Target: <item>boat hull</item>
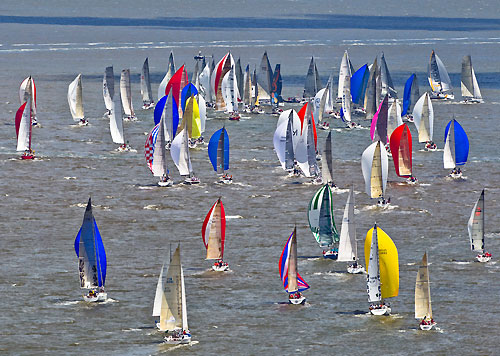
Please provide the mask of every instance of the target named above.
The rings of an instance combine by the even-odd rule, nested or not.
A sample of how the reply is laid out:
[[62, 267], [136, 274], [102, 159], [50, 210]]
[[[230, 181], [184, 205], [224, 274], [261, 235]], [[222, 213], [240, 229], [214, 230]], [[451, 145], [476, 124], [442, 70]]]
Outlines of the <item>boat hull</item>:
[[419, 324], [419, 326], [420, 330], [427, 331], [431, 330], [436, 324], [437, 323], [432, 323], [428, 324]]
[[168, 180], [164, 182], [165, 181], [160, 181], [156, 184], [158, 184], [158, 186], [163, 187], [169, 187], [173, 185], [173, 181], [169, 179], [170, 180]]
[[93, 296], [84, 295], [83, 298], [85, 302], [102, 302], [106, 301], [107, 297], [107, 293], [105, 292], [100, 292]]
[[224, 272], [229, 270], [229, 265], [225, 264], [227, 265], [219, 266], [221, 267], [217, 266], [212, 266], [212, 270], [218, 272]]
[[289, 304], [297, 305], [304, 304], [306, 300], [307, 299], [303, 296], [302, 296], [299, 298], [289, 299]]
[[164, 338], [164, 343], [169, 344], [189, 344], [191, 341], [191, 336], [187, 335], [181, 335], [181, 337], [176, 337], [169, 335]]
[[377, 316], [388, 315], [390, 315], [391, 311], [391, 308], [387, 306], [384, 305], [383, 307], [370, 309], [370, 314]]
[[492, 259], [491, 258], [490, 256], [477, 255], [476, 258], [477, 262], [484, 263], [488, 262]]
[[365, 271], [364, 267], [358, 265], [357, 267], [349, 266], [347, 268], [347, 272], [351, 274], [358, 274], [365, 273]]

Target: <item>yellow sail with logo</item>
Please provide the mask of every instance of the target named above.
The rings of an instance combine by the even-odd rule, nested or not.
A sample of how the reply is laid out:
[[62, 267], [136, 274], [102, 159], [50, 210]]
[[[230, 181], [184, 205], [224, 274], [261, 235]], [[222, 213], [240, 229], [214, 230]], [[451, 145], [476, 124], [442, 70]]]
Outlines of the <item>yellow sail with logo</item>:
[[[394, 297], [398, 295], [399, 289], [399, 271], [398, 252], [394, 243], [391, 239], [381, 228], [377, 227], [377, 233], [379, 254], [380, 277], [382, 298]], [[370, 248], [373, 231], [373, 227], [367, 233], [364, 246], [365, 260], [365, 264], [368, 271], [369, 264]]]
[[196, 139], [201, 136], [201, 122], [199, 108], [196, 98], [192, 95], [186, 102], [185, 109], [180, 127], [183, 128], [185, 124], [188, 130], [188, 134], [189, 138]]

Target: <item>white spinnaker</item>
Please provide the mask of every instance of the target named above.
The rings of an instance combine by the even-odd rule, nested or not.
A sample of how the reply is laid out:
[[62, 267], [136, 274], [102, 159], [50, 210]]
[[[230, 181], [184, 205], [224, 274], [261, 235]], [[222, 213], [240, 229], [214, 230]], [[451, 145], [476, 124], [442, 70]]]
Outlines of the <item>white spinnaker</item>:
[[31, 116], [31, 97], [28, 95], [25, 107], [23, 111], [21, 120], [18, 131], [17, 142], [17, 146], [16, 151], [25, 151], [30, 149], [30, 132], [32, 124], [30, 114]]
[[161, 130], [164, 125], [162, 121], [164, 119], [162, 118], [159, 124], [159, 129], [157, 135], [156, 142], [154, 142], [153, 155], [153, 160], [151, 169], [154, 176], [161, 177], [167, 174], [168, 171], [166, 157], [166, 149], [165, 130]]
[[423, 142], [432, 141], [433, 133], [433, 127], [434, 115], [432, 102], [428, 93], [426, 91], [419, 99], [415, 105], [412, 114], [414, 119], [414, 123], [417, 129], [419, 136], [419, 142]]
[[376, 302], [380, 302], [382, 300], [381, 293], [381, 289], [379, 267], [379, 256], [378, 245], [377, 230], [378, 229], [374, 228], [371, 242], [370, 251], [369, 263], [368, 268], [367, 284], [368, 296], [368, 301], [372, 303]]
[[188, 176], [192, 172], [192, 168], [189, 154], [188, 139], [188, 131], [186, 127], [182, 131], [177, 134], [172, 143], [170, 150], [171, 156], [174, 163], [177, 167], [181, 176]]
[[322, 88], [324, 89], [319, 90], [316, 94], [313, 101], [313, 115], [315, 123], [316, 124], [318, 123], [320, 115], [321, 100], [324, 94], [327, 89], [326, 88]]
[[454, 127], [454, 123], [453, 120], [449, 128], [446, 139], [444, 148], [443, 157], [444, 168], [447, 169], [452, 169], [456, 167], [455, 154], [455, 148]]
[[276, 129], [274, 134], [273, 141], [274, 147], [279, 160], [283, 168], [284, 169], [285, 169], [285, 165], [286, 143], [286, 132], [287, 134], [288, 121], [283, 121]]
[[403, 124], [403, 122], [401, 116], [401, 111], [402, 113], [401, 107], [397, 101], [394, 101], [391, 105], [388, 112], [387, 133], [389, 138], [394, 130], [399, 126]]
[[68, 85], [68, 93], [67, 95], [68, 103], [73, 120], [78, 121], [81, 119], [84, 119], [84, 114], [83, 103], [82, 90], [81, 73]]
[[376, 141], [369, 146], [365, 150], [362, 155], [362, 160], [361, 158], [363, 176], [365, 181], [365, 192], [372, 198], [384, 197], [388, 174], [388, 161], [387, 152], [384, 145], [380, 141]]

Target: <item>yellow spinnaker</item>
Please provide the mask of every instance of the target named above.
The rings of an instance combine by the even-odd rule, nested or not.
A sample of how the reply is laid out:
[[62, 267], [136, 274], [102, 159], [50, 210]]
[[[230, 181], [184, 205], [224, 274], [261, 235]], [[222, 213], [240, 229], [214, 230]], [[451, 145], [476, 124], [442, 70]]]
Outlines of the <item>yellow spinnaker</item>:
[[185, 109], [180, 127], [183, 129], [185, 124], [188, 129], [188, 134], [189, 138], [195, 139], [201, 137], [201, 122], [200, 118], [199, 107], [195, 97], [193, 95], [187, 99]]
[[[399, 289], [399, 271], [398, 252], [394, 243], [391, 239], [381, 228], [377, 227], [377, 231], [379, 254], [380, 277], [382, 298], [394, 297], [398, 295]], [[368, 270], [371, 243], [373, 231], [372, 227], [367, 233], [364, 246], [365, 260], [366, 269]]]

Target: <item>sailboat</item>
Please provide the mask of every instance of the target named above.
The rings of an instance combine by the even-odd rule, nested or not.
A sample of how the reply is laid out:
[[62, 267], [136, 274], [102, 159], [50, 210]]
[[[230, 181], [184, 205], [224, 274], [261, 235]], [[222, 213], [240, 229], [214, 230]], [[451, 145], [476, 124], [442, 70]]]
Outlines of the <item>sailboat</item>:
[[146, 58], [143, 64], [141, 75], [141, 93], [143, 104], [142, 108], [146, 110], [154, 107], [154, 101], [152, 96], [152, 92], [150, 78], [149, 65], [148, 58]]
[[182, 267], [180, 253], [180, 243], [171, 258], [166, 277], [166, 282], [160, 300], [160, 322], [156, 325], [160, 331], [165, 332], [164, 342], [168, 344], [188, 344], [191, 340], [191, 336], [188, 325], [187, 314], [186, 294], [183, 269]]
[[397, 100], [393, 102], [389, 108], [388, 112], [387, 125], [387, 135], [390, 140], [390, 138], [395, 129], [403, 124], [403, 122], [401, 114], [401, 107]]
[[453, 169], [449, 176], [456, 179], [463, 177], [461, 170], [458, 166], [465, 165], [468, 157], [469, 147], [469, 141], [467, 135], [461, 125], [453, 118], [447, 125], [445, 129], [445, 145], [443, 154], [444, 168], [447, 169]]
[[78, 122], [80, 126], [87, 126], [88, 122], [85, 118], [84, 113], [82, 93], [82, 83], [81, 79], [82, 75], [80, 73], [70, 84], [68, 88], [68, 92], [67, 97], [70, 110], [73, 120]]
[[405, 84], [404, 90], [403, 101], [403, 107], [402, 111], [401, 116], [405, 116], [410, 122], [413, 117], [411, 113], [417, 101], [420, 96], [419, 91], [418, 79], [414, 72], [408, 79]]
[[32, 126], [36, 126], [38, 125], [36, 105], [37, 94], [35, 82], [33, 78], [30, 76], [23, 80], [20, 86], [19, 92], [20, 104], [22, 105], [23, 103], [28, 101], [28, 96], [31, 102], [30, 104], [32, 115]]
[[226, 221], [224, 207], [220, 198], [212, 206], [205, 218], [202, 227], [202, 238], [207, 252], [206, 257], [207, 260], [216, 260], [212, 268], [215, 271], [221, 272], [230, 270], [228, 263], [223, 261], [225, 238]]
[[229, 114], [229, 120], [238, 121], [241, 117], [239, 113], [238, 106], [238, 96], [239, 98], [237, 82], [235, 75], [234, 66], [231, 66], [231, 68], [225, 75], [222, 81], [222, 94], [226, 109], [225, 113]]
[[436, 99], [453, 100], [454, 96], [452, 90], [451, 80], [450, 79], [447, 71], [443, 63], [436, 53], [432, 50], [428, 66], [428, 79], [430, 86], [432, 90], [431, 95], [431, 99]]
[[425, 252], [418, 270], [415, 287], [415, 319], [422, 319], [419, 325], [419, 329], [426, 331], [431, 330], [437, 323], [433, 319], [431, 302], [430, 289], [429, 273], [427, 259], [427, 252]]
[[[312, 100], [308, 101], [297, 114], [301, 122], [300, 131], [297, 127], [297, 139], [294, 148], [295, 158], [304, 176], [313, 178], [312, 184], [321, 184], [322, 182], [320, 174], [321, 173], [317, 163], [317, 151], [316, 147], [317, 143], [317, 138], [316, 129], [312, 112]], [[294, 131], [296, 130], [294, 126]]]
[[163, 118], [166, 145], [167, 149], [170, 148], [171, 143], [176, 135], [179, 124], [179, 111], [176, 103], [174, 99], [172, 93], [161, 98], [157, 103], [154, 110], [154, 121], [155, 125], [159, 124], [160, 120]]
[[377, 80], [380, 84], [379, 78], [380, 74], [379, 68], [376, 57], [369, 71], [369, 76], [364, 97], [365, 120], [371, 120], [376, 113], [379, 106], [379, 102], [378, 97], [380, 96], [377, 89]]
[[17, 146], [16, 151], [24, 151], [20, 159], [26, 160], [35, 158], [35, 152], [32, 148], [31, 142], [32, 140], [32, 124], [33, 116], [32, 105], [32, 101], [30, 96], [28, 96], [27, 99], [20, 107], [17, 111], [15, 117], [15, 124], [17, 140]]
[[461, 91], [463, 99], [463, 103], [483, 103], [484, 101], [482, 98], [478, 83], [476, 77], [471, 61], [471, 55], [465, 55], [462, 61], [461, 82]]
[[480, 253], [476, 256], [477, 262], [486, 262], [490, 261], [492, 256], [491, 253], [485, 251], [484, 226], [484, 189], [483, 189], [480, 196], [474, 206], [472, 210], [470, 218], [468, 222], [468, 230], [471, 246], [471, 250]]
[[226, 110], [226, 106], [222, 89], [222, 82], [226, 75], [231, 69], [234, 65], [234, 59], [229, 51], [217, 64], [215, 70], [211, 77], [211, 85], [214, 90], [215, 94], [215, 109], [218, 111], [222, 111]]
[[271, 66], [269, 60], [268, 55], [266, 50], [262, 57], [260, 65], [258, 68], [256, 73], [257, 83], [256, 82], [258, 93], [259, 101], [262, 105], [262, 103], [270, 103], [272, 91], [272, 82], [273, 74]]
[[367, 268], [367, 282], [368, 300], [371, 304], [369, 310], [372, 315], [388, 315], [392, 312], [389, 305], [385, 303], [384, 299], [397, 296], [399, 291], [399, 271], [398, 252], [394, 243], [388, 235], [375, 223], [374, 228], [370, 229], [367, 233], [364, 245], [365, 261]]
[[361, 126], [352, 121], [351, 104], [352, 104], [351, 99], [352, 101], [351, 90], [351, 77], [346, 75], [344, 78], [343, 93], [341, 101], [341, 109], [340, 116], [342, 120], [346, 125], [346, 128], [351, 129], [356, 128], [360, 128]]
[[169, 176], [169, 170], [167, 166], [165, 132], [163, 119], [162, 117], [159, 124], [155, 126], [146, 139], [145, 148], [145, 154], [146, 162], [153, 175], [153, 176], [160, 177], [160, 181], [157, 184], [162, 187], [172, 186], [173, 182]]
[[198, 104], [194, 95], [191, 95], [187, 100], [180, 127], [186, 127], [189, 139], [189, 147], [192, 148], [196, 147], [199, 139], [201, 138], [201, 125], [200, 110]]
[[189, 147], [189, 138], [187, 124], [186, 122], [181, 132], [176, 136], [171, 145], [170, 150], [171, 156], [174, 163], [178, 169], [180, 175], [185, 177], [184, 182], [186, 184], [199, 184], [200, 182], [199, 178], [195, 177], [193, 171], [190, 158]]
[[303, 94], [303, 98], [313, 98], [318, 91], [323, 87], [320, 79], [318, 70], [315, 62], [314, 57], [312, 57], [310, 63], [308, 71], [306, 77], [304, 90]]
[[321, 166], [322, 182], [329, 185], [332, 188], [337, 188], [333, 180], [333, 167], [332, 144], [332, 134], [330, 130], [325, 141], [325, 148], [321, 157]]
[[314, 106], [313, 111], [313, 115], [315, 122], [316, 126], [320, 129], [325, 130], [329, 130], [329, 123], [323, 119], [325, 111], [325, 107], [327, 99], [329, 95], [330, 89], [330, 84], [328, 83], [326, 87], [318, 91], [315, 96], [313, 102]]
[[105, 72], [103, 78], [103, 96], [106, 109], [106, 113], [103, 115], [111, 115], [114, 97], [114, 79], [113, 66], [108, 66], [110, 67], [106, 67]]
[[293, 232], [288, 239], [285, 245], [279, 260], [279, 270], [284, 289], [289, 295], [289, 303], [296, 305], [305, 303], [306, 299], [301, 293], [301, 292], [310, 288], [310, 287], [300, 275], [298, 272], [297, 261], [297, 247], [296, 226]]
[[80, 288], [89, 290], [88, 294], [83, 296], [83, 299], [88, 302], [99, 302], [107, 300], [107, 294], [104, 290], [105, 284], [107, 263], [105, 250], [99, 230], [92, 212], [92, 207], [90, 197], [84, 215], [82, 225], [75, 239], [74, 246], [79, 263], [79, 270]]
[[283, 111], [282, 109], [278, 109], [279, 106], [283, 106], [283, 98], [281, 94], [282, 94], [282, 79], [281, 75], [280, 64], [276, 64], [272, 79], [271, 86], [271, 104], [272, 102], [274, 108], [273, 110], [274, 112], [278, 112]]
[[432, 141], [433, 137], [433, 132], [434, 114], [432, 102], [429, 93], [426, 92], [419, 98], [415, 105], [413, 109], [413, 120], [418, 132], [418, 136], [419, 142], [424, 143], [425, 141], [425, 149], [429, 151], [437, 151], [437, 145]]
[[388, 102], [389, 98], [386, 94], [384, 98], [378, 108], [372, 119], [370, 130], [370, 134], [372, 141], [380, 141], [385, 144], [387, 144], [388, 140], [387, 128], [388, 124], [388, 115], [389, 109]]
[[166, 90], [167, 86], [175, 72], [176, 72], [175, 67], [173, 52], [171, 52], [169, 56], [168, 68], [167, 71], [158, 88], [158, 98], [157, 96], [158, 101], [166, 95], [167, 95]]
[[121, 115], [117, 116], [117, 112], [119, 112], [120, 104], [116, 98], [112, 102], [111, 111], [109, 115], [110, 127], [110, 131], [112, 139], [114, 143], [121, 144], [116, 150], [122, 152], [127, 151], [131, 151], [131, 146], [125, 143], [123, 123], [123, 118]]
[[332, 191], [329, 185], [325, 184], [315, 193], [310, 202], [308, 208], [308, 220], [310, 229], [319, 246], [323, 249], [323, 258], [337, 259], [338, 255], [338, 248], [339, 236], [335, 224], [333, 212], [333, 196]]
[[232, 184], [232, 176], [228, 175], [225, 171], [229, 169], [229, 137], [227, 131], [224, 127], [215, 132], [211, 137], [209, 142], [208, 149], [208, 154], [213, 167], [217, 174], [221, 175], [218, 182], [226, 184]]
[[417, 183], [417, 178], [413, 176], [412, 165], [412, 138], [410, 130], [407, 124], [405, 122], [404, 124], [395, 129], [390, 138], [390, 145], [396, 174], [400, 177], [407, 178], [408, 184], [413, 184]]
[[354, 193], [353, 186], [351, 186], [347, 200], [344, 212], [340, 236], [337, 261], [341, 261], [348, 262], [347, 271], [348, 273], [355, 274], [364, 273], [365, 271], [364, 267], [358, 263], [358, 255], [357, 248], [356, 231], [354, 219]]
[[295, 110], [289, 109], [280, 114], [274, 135], [273, 140], [275, 151], [283, 169], [287, 171], [288, 173], [293, 175], [295, 170], [295, 146], [297, 142], [296, 135], [294, 135], [294, 131], [299, 132], [300, 128], [300, 120]]
[[362, 155], [361, 163], [363, 175], [365, 182], [365, 192], [372, 198], [378, 198], [377, 206], [384, 207], [388, 204], [390, 199], [385, 199], [384, 197], [388, 174], [388, 161], [387, 152], [384, 144], [380, 141], [376, 141], [366, 148]]
[[[337, 93], [337, 102], [341, 102], [344, 94], [345, 82], [345, 77], [351, 77], [353, 73], [352, 72], [352, 67], [347, 50], [346, 50], [343, 55], [340, 66], [339, 71], [339, 75]], [[350, 87], [350, 82], [349, 85]]]
[[130, 69], [125, 69], [121, 71], [120, 86], [120, 94], [124, 115], [124, 120], [129, 121], [136, 121], [137, 119], [133, 108], [132, 99], [130, 79]]
[[397, 92], [394, 88], [393, 82], [388, 69], [387, 62], [386, 64], [384, 53], [382, 52], [380, 59], [381, 64], [380, 69], [381, 91], [381, 97], [388, 95], [391, 101], [394, 101], [394, 99], [397, 99]]

